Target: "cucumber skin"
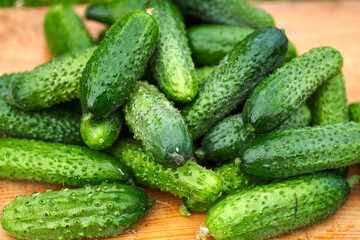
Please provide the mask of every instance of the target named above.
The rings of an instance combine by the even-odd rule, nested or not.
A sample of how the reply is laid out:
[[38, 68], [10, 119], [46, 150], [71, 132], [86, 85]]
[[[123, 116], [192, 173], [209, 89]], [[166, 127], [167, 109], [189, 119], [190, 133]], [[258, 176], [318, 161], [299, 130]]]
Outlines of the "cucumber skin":
[[276, 28], [273, 27], [269, 28], [264, 28], [256, 31], [237, 44], [233, 50], [225, 57], [200, 91], [194, 101], [182, 109], [182, 114], [192, 136], [195, 141], [202, 135], [206, 133], [212, 126], [229, 114], [230, 111], [234, 109], [243, 102], [251, 91], [261, 79], [265, 77], [275, 69], [281, 66], [287, 50], [288, 41], [284, 33]]
[[45, 35], [49, 48], [53, 56], [59, 56], [64, 54], [86, 49], [95, 45], [89, 33], [86, 29], [82, 21], [78, 15], [74, 11], [73, 7], [68, 4], [56, 4], [51, 6], [46, 14], [44, 22], [44, 29]]
[[63, 55], [52, 60], [42, 65], [37, 67], [32, 71], [24, 73], [14, 84], [11, 95], [9, 99], [9, 104], [26, 111], [32, 111], [44, 109], [63, 102], [67, 102], [79, 97], [79, 80], [86, 63], [89, 59], [96, 47], [91, 47], [91, 48], [73, 53]]
[[360, 102], [355, 102], [351, 104], [350, 104], [348, 108], [349, 110], [349, 117], [351, 121], [354, 121], [360, 123]]
[[179, 103], [187, 103], [192, 101], [195, 97], [198, 91], [198, 81], [193, 61], [191, 57], [191, 51], [189, 47], [183, 18], [176, 6], [169, 0], [149, 0], [148, 7], [153, 9], [153, 15], [159, 26], [159, 42], [150, 63], [153, 76], [162, 92], [170, 99]]
[[272, 16], [263, 10], [256, 8], [250, 4], [245, 1], [241, 0], [194, 0], [190, 1], [186, 0], [178, 0], [174, 1], [183, 12], [189, 15], [200, 19], [204, 21], [226, 25], [231, 25], [255, 28], [255, 29], [267, 27], [274, 26], [274, 20]]
[[102, 182], [113, 182], [132, 183], [131, 174], [128, 168], [112, 157], [104, 153], [78, 146], [72, 145], [66, 145], [58, 143], [50, 143], [25, 139], [0, 138], [0, 178], [4, 178], [16, 180], [27, 180], [60, 184], [64, 184], [69, 186], [80, 187], [86, 184], [98, 184]]
[[199, 90], [205, 85], [209, 77], [210, 77], [217, 67], [216, 65], [214, 66], [205, 66], [200, 68], [196, 68], [196, 72], [198, 80], [198, 84]]
[[289, 129], [298, 128], [302, 128], [310, 125], [312, 118], [312, 116], [310, 108], [305, 104], [303, 104], [291, 114], [292, 115], [279, 126], [275, 131], [279, 131]]
[[360, 150], [360, 124], [351, 122], [349, 123], [340, 123], [328, 125], [287, 130], [271, 134], [255, 140], [242, 147], [238, 154], [237, 164], [248, 174], [264, 179], [271, 180], [285, 178], [298, 175], [342, 167], [346, 167], [359, 162]]
[[219, 202], [213, 207], [209, 211], [206, 217], [206, 224], [212, 236], [217, 240], [234, 239], [247, 239], [245, 240], [266, 239], [272, 237], [317, 223], [331, 216], [344, 205], [350, 193], [350, 187], [347, 181], [339, 176], [332, 174], [319, 174], [309, 175], [256, 187], [247, 191], [237, 193], [230, 196]]
[[144, 11], [133, 11], [125, 14], [108, 30], [106, 35], [87, 63], [80, 80], [80, 99], [83, 111], [92, 113], [95, 119], [106, 117], [123, 104], [133, 89], [137, 80], [141, 77], [145, 70], [148, 61], [157, 43], [158, 37], [158, 26], [154, 18], [149, 14]]
[[12, 73], [10, 74], [4, 74], [1, 76], [0, 77], [0, 99], [6, 99], [10, 96], [12, 88], [17, 79], [21, 77], [23, 73]]
[[24, 112], [18, 109], [8, 106], [7, 101], [0, 99], [0, 135], [5, 135], [9, 137], [26, 138], [35, 139], [50, 142], [58, 142], [70, 144], [83, 145], [83, 142], [80, 135], [80, 123], [81, 113], [75, 113], [59, 108], [53, 108], [38, 112]]
[[1, 218], [1, 224], [5, 230], [12, 236], [22, 240], [50, 240], [67, 239], [98, 238], [103, 238], [117, 235], [125, 232], [129, 229], [137, 226], [142, 219], [147, 216], [150, 210], [155, 203], [155, 199], [150, 199], [143, 189], [133, 186], [122, 185], [115, 183], [111, 184], [103, 183], [99, 186], [85, 186], [84, 188], [72, 189], [63, 189], [59, 191], [48, 190], [43, 193], [34, 193], [29, 196], [22, 196], [18, 197], [4, 208]]
[[289, 62], [261, 81], [252, 92], [246, 101], [243, 111], [243, 120], [250, 130], [257, 133], [266, 133], [270, 132], [281, 125], [292, 113], [295, 109], [299, 108], [312, 93], [324, 82], [338, 73], [342, 67], [343, 61], [341, 54], [335, 49], [328, 47], [315, 48]]
[[191, 158], [192, 154], [192, 141], [191, 136], [183, 119], [180, 113], [166, 97], [156, 87], [145, 82], [138, 82], [134, 90], [131, 94], [124, 108], [126, 123], [134, 134], [135, 139], [139, 140], [155, 161], [168, 167], [178, 167], [184, 165], [187, 160]]
[[169, 192], [180, 197], [186, 197], [195, 201], [206, 202], [215, 202], [221, 194], [222, 187], [220, 179], [213, 171], [199, 165], [193, 161], [188, 161], [184, 166], [176, 168], [168, 168], [157, 163], [150, 156], [138, 143], [130, 139], [120, 139], [112, 147], [105, 150], [131, 169], [136, 181], [137, 182], [143, 185]]

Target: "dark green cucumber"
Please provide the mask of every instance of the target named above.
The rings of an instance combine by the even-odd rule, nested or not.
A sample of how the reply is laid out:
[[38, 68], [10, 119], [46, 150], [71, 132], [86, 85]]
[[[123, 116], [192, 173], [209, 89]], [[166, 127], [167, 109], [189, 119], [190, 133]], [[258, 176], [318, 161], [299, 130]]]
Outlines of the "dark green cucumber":
[[185, 0], [177, 0], [173, 2], [175, 2], [183, 12], [189, 15], [207, 22], [209, 22], [227, 25], [232, 25], [248, 27], [254, 28], [256, 29], [265, 27], [274, 26], [274, 20], [272, 16], [264, 10], [256, 8], [247, 2], [243, 0], [191, 0], [193, 1]]
[[15, 237], [20, 240], [47, 240], [72, 239], [113, 237], [137, 226], [140, 221], [148, 215], [150, 210], [155, 203], [155, 199], [148, 198], [146, 192], [141, 188], [114, 183], [111, 184], [103, 183], [99, 186], [85, 186], [84, 188], [72, 189], [65, 188], [59, 191], [48, 190], [43, 193], [34, 193], [29, 196], [22, 196], [18, 197], [12, 202], [5, 207], [1, 216], [1, 224], [4, 229], [11, 236]]
[[130, 11], [139, 10], [144, 10], [146, 7], [147, 0], [116, 0], [114, 1], [109, 1], [102, 3], [94, 3], [88, 7], [85, 14], [86, 18], [98, 21], [106, 24], [111, 25], [119, 18], [124, 14]]
[[360, 102], [355, 102], [351, 104], [350, 104], [348, 108], [349, 110], [349, 117], [351, 121], [354, 121], [360, 123]]
[[217, 67], [216, 65], [214, 66], [207, 66], [199, 68], [196, 68], [196, 72], [198, 80], [198, 85], [200, 90], [203, 86], [204, 86], [207, 81], [208, 77], [209, 79], [210, 77]]
[[230, 111], [234, 109], [244, 101], [250, 92], [260, 81], [274, 70], [281, 66], [288, 47], [288, 42], [284, 33], [280, 30], [273, 27], [260, 29], [256, 31], [237, 44], [233, 50], [223, 59], [211, 77], [201, 89], [193, 102], [181, 111], [192, 135], [194, 140], [198, 138], [209, 130], [215, 124], [229, 114]]
[[6, 99], [10, 96], [12, 88], [17, 79], [21, 77], [24, 74], [22, 73], [13, 73], [9, 74], [4, 74], [1, 76], [0, 77], [0, 99]]
[[281, 235], [282, 234], [317, 223], [328, 218], [341, 208], [345, 203], [350, 193], [351, 186], [357, 182], [358, 178], [357, 176], [347, 181], [341, 177], [333, 174], [329, 174], [319, 173], [320, 174], [309, 175], [291, 179], [253, 188], [247, 191], [239, 192], [228, 197], [219, 202], [213, 207], [209, 211], [206, 217], [206, 225], [210, 233], [216, 240], [235, 239], [260, 240]]
[[94, 43], [89, 33], [86, 29], [82, 21], [79, 17], [74, 11], [73, 7], [68, 4], [55, 4], [50, 7], [45, 17], [44, 24], [44, 29], [46, 40], [52, 55], [57, 56], [85, 49], [94, 46]]
[[144, 11], [133, 11], [123, 15], [108, 31], [106, 35], [99, 45], [86, 65], [81, 78], [80, 93], [80, 98], [83, 111], [92, 113], [94, 119], [106, 117], [123, 104], [133, 89], [137, 80], [141, 77], [145, 70], [149, 59], [157, 43], [158, 37], [158, 27], [154, 18], [149, 14]]
[[62, 184], [79, 187], [88, 184], [98, 184], [102, 182], [115, 182], [132, 183], [131, 176], [128, 168], [112, 157], [104, 153], [78, 146], [72, 145], [66, 145], [58, 143], [50, 143], [32, 140], [24, 139], [0, 138], [0, 178], [5, 178], [17, 180], [27, 180]]
[[238, 154], [237, 163], [247, 174], [270, 180], [283, 178], [341, 167], [345, 167], [360, 162], [360, 124], [352, 122], [348, 123], [340, 123], [328, 125], [287, 130], [274, 133], [255, 140], [242, 147]]
[[17, 107], [23, 110], [40, 110], [44, 108], [48, 108], [58, 103], [67, 102], [79, 97], [79, 80], [86, 63], [89, 59], [96, 47], [91, 47], [91, 48], [73, 53], [63, 55], [48, 62], [43, 65], [37, 67], [32, 71], [22, 74], [15, 83], [9, 100], [9, 104]]
[[115, 142], [118, 137], [122, 127], [123, 123], [123, 119], [122, 114], [118, 111], [114, 111], [116, 112], [111, 113], [108, 117], [97, 120], [92, 120], [92, 113], [87, 113], [82, 116], [80, 130], [82, 138], [87, 146], [92, 149], [98, 150], [102, 150], [107, 148], [111, 146]]
[[166, 97], [156, 87], [145, 82], [138, 82], [135, 89], [129, 98], [124, 108], [125, 114], [125, 119], [127, 124], [134, 133], [135, 138], [141, 141], [144, 147], [154, 159], [157, 162], [170, 167], [176, 167], [184, 165], [187, 160], [192, 156], [192, 141], [191, 136], [183, 119], [180, 113]]
[[84, 144], [80, 135], [80, 122], [81, 114], [76, 112], [74, 113], [64, 109], [58, 108], [53, 108], [37, 112], [24, 112], [18, 109], [8, 106], [7, 101], [8, 100], [0, 99], [0, 135], [5, 135], [11, 137], [35, 139], [50, 142], [57, 142], [82, 145]]
[[278, 127], [291, 115], [294, 110], [298, 109], [315, 90], [324, 82], [337, 74], [341, 69], [343, 62], [341, 54], [335, 49], [328, 47], [315, 48], [304, 54], [295, 58], [277, 70], [262, 81], [252, 92], [246, 101], [243, 111], [243, 120], [249, 130], [258, 133], [266, 133], [270, 132]]
[[199, 165], [193, 161], [188, 161], [184, 166], [176, 168], [168, 168], [157, 163], [155, 161], [137, 142], [129, 139], [122, 139], [118, 141], [110, 148], [106, 151], [118, 159], [132, 170], [137, 182], [146, 186], [160, 189], [182, 197], [186, 197], [193, 200], [203, 202], [215, 202], [221, 194], [222, 187], [220, 179], [213, 171]]
[[154, 11], [152, 13], [158, 24], [160, 33], [159, 42], [150, 63], [154, 78], [158, 84], [161, 91], [170, 99], [180, 103], [186, 103], [192, 101], [196, 95], [198, 90], [198, 81], [193, 61], [191, 57], [191, 52], [188, 43], [184, 22], [181, 14], [175, 5], [169, 0], [150, 0], [148, 6]]

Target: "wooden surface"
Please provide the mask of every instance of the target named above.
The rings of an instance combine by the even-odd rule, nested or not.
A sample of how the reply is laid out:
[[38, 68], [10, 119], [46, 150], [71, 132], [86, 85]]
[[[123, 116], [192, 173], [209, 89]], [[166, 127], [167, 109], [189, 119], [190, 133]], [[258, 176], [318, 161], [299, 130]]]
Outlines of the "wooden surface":
[[[303, 53], [314, 47], [325, 46], [332, 46], [339, 50], [344, 58], [344, 66], [343, 70], [345, 76], [349, 102], [360, 101], [360, 2], [353, 1], [345, 2], [327, 2], [257, 3], [256, 5], [269, 11], [275, 17], [278, 27], [286, 29], [287, 35], [297, 48], [299, 53]], [[51, 58], [44, 39], [42, 28], [42, 21], [47, 8], [38, 8], [36, 9], [14, 9], [8, 10], [0, 9], [0, 74], [33, 69], [36, 66], [45, 62]], [[205, 214], [194, 214], [190, 217], [183, 217], [178, 212], [180, 199], [163, 192], [156, 190], [147, 189], [148, 194], [158, 200], [150, 215], [134, 230], [112, 239], [146, 239], [150, 240], [163, 239], [195, 239], [196, 232], [200, 225], [204, 222]], [[324, 239], [360, 239], [360, 183], [353, 188], [350, 198], [344, 207], [332, 217], [320, 224], [285, 235], [276, 239], [288, 240], [301, 239], [307, 240]], [[61, 186], [26, 182], [0, 180], [0, 209], [20, 195], [28, 195], [35, 191], [42, 192], [49, 188], [60, 190]], [[94, 22], [86, 21], [86, 25], [90, 30], [95, 37], [104, 26]], [[0, 226], [0, 240], [7, 240], [11, 239]], [[350, 173], [360, 174], [360, 166], [353, 166]], [[77, 8], [78, 13], [83, 14], [85, 8], [81, 6]]]

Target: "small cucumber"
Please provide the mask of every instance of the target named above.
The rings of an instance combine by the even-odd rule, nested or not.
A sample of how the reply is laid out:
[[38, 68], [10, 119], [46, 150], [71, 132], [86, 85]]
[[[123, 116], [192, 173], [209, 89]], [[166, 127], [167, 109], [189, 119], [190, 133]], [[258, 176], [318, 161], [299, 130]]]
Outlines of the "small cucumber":
[[245, 100], [249, 93], [260, 81], [274, 70], [281, 66], [288, 47], [288, 42], [284, 32], [274, 27], [260, 29], [256, 31], [237, 44], [221, 62], [212, 75], [201, 89], [194, 101], [182, 109], [182, 113], [192, 135], [194, 140], [197, 139], [209, 130], [214, 125], [222, 119]]
[[208, 79], [209, 78], [210, 78], [212, 74], [215, 70], [217, 68], [216, 64], [215, 66], [207, 66], [199, 68], [196, 68], [196, 74], [197, 74], [199, 90], [204, 86]]
[[85, 14], [86, 18], [98, 21], [106, 24], [111, 25], [119, 18], [124, 14], [130, 11], [139, 10], [144, 10], [146, 6], [147, 0], [116, 0], [114, 1], [108, 1], [101, 3], [96, 2], [88, 7]]
[[132, 183], [131, 176], [128, 168], [112, 157], [104, 153], [78, 146], [72, 145], [66, 145], [58, 143], [50, 143], [25, 139], [0, 138], [0, 178], [5, 178], [17, 180], [27, 180], [62, 184], [79, 187], [88, 184], [98, 184], [102, 182], [115, 182]]
[[184, 166], [176, 168], [168, 168], [157, 163], [151, 157], [139, 144], [132, 140], [128, 139], [121, 139], [106, 151], [118, 159], [132, 170], [135, 177], [136, 181], [142, 185], [160, 189], [182, 197], [186, 197], [195, 201], [206, 202], [215, 202], [221, 194], [222, 187], [220, 179], [213, 171], [199, 165], [193, 161], [188, 161]]
[[9, 100], [9, 104], [11, 105], [27, 111], [34, 110], [40, 110], [44, 108], [48, 108], [58, 103], [67, 102], [79, 97], [79, 87], [81, 74], [87, 62], [95, 49], [95, 47], [91, 47], [91, 48], [73, 53], [63, 55], [52, 60], [42, 65], [37, 67], [32, 71], [24, 73], [17, 80], [14, 85]]
[[350, 193], [351, 186], [357, 182], [358, 178], [357, 176], [347, 181], [341, 177], [333, 174], [318, 173], [318, 174], [303, 176], [288, 180], [271, 183], [267, 185], [255, 187], [247, 191], [241, 191], [222, 200], [210, 209], [206, 217], [206, 225], [211, 235], [217, 240], [237, 239], [256, 240], [266, 239], [317, 223], [328, 218], [341, 208], [345, 203]]
[[44, 30], [46, 39], [50, 50], [53, 56], [57, 56], [85, 49], [94, 46], [94, 43], [89, 33], [86, 29], [82, 21], [79, 17], [74, 11], [73, 7], [68, 4], [56, 4], [51, 6], [46, 14], [44, 22]]
[[340, 70], [343, 64], [343, 60], [341, 54], [335, 49], [328, 47], [319, 47], [311, 50], [307, 53], [295, 58], [280, 68], [263, 80], [256, 87], [246, 101], [243, 111], [243, 117], [244, 123], [250, 131], [258, 133], [266, 133], [270, 132], [278, 127], [291, 115], [294, 110], [298, 109], [315, 90], [324, 82], [337, 74]]
[[107, 148], [111, 146], [115, 142], [118, 137], [122, 127], [123, 123], [123, 119], [122, 114], [118, 111], [114, 111], [116, 112], [111, 113], [108, 117], [97, 120], [92, 120], [92, 113], [87, 113], [83, 115], [81, 121], [80, 130], [82, 138], [87, 146], [92, 149], [98, 150], [102, 150]]
[[349, 117], [351, 121], [354, 121], [360, 123], [360, 102], [355, 102], [351, 104], [350, 104], [348, 108], [349, 110]]
[[21, 77], [23, 73], [12, 73], [10, 74], [4, 74], [1, 76], [0, 77], [0, 99], [6, 99], [10, 96], [12, 88], [17, 79]]
[[124, 108], [126, 122], [130, 129], [134, 134], [135, 138], [140, 140], [144, 147], [149, 153], [155, 161], [168, 167], [176, 167], [184, 165], [187, 160], [192, 156], [192, 141], [191, 136], [183, 119], [180, 113], [166, 97], [156, 87], [145, 82], [138, 82], [133, 92], [130, 96]]
[[135, 83], [142, 75], [146, 68], [148, 60], [153, 52], [158, 40], [158, 27], [154, 18], [149, 14], [144, 11], [133, 11], [123, 15], [108, 31], [106, 35], [87, 63], [82, 75], [80, 83], [80, 98], [83, 111], [92, 113], [94, 119], [98, 119], [106, 117], [120, 107], [125, 101], [130, 94], [135, 85]]
[[287, 130], [274, 133], [255, 140], [242, 147], [238, 154], [237, 164], [248, 174], [269, 180], [285, 178], [298, 175], [342, 167], [345, 167], [360, 162], [360, 124], [352, 122], [348, 123], [340, 123], [328, 125]]
[[180, 103], [186, 103], [192, 101], [196, 95], [198, 90], [198, 81], [193, 61], [191, 57], [191, 52], [188, 43], [184, 22], [180, 12], [174, 4], [169, 0], [150, 0], [148, 6], [152, 9], [153, 13], [152, 13], [158, 24], [160, 33], [159, 42], [150, 63], [151, 68], [154, 77], [161, 91], [170, 99]]
[[65, 188], [59, 191], [48, 190], [43, 193], [34, 193], [29, 196], [22, 196], [18, 197], [12, 202], [5, 207], [1, 216], [1, 224], [4, 229], [10, 236], [15, 237], [20, 240], [47, 240], [72, 239], [113, 237], [137, 226], [141, 220], [147, 216], [155, 203], [155, 199], [149, 198], [144, 190], [134, 186], [130, 186], [113, 183], [111, 184], [103, 183], [99, 186], [85, 186], [84, 188], [72, 189]]

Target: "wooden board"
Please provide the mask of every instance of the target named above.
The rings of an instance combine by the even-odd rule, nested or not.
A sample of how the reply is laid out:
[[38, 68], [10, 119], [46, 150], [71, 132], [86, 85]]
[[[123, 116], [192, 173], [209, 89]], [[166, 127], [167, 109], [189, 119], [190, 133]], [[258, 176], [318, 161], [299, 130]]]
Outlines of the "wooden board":
[[[274, 15], [278, 27], [284, 28], [289, 38], [295, 44], [300, 54], [312, 48], [326, 45], [337, 48], [344, 55], [344, 73], [346, 81], [349, 102], [360, 101], [360, 33], [359, 29], [360, 15], [360, 2], [354, 1], [346, 2], [307, 2], [257, 3], [256, 5], [267, 10]], [[42, 27], [43, 18], [47, 8], [37, 8], [35, 9], [0, 9], [0, 73], [29, 70], [51, 58], [45, 42]], [[147, 218], [135, 230], [112, 239], [146, 239], [150, 240], [163, 239], [173, 239], [182, 240], [195, 239], [196, 232], [200, 225], [204, 222], [205, 214], [194, 214], [190, 217], [183, 217], [178, 212], [180, 199], [158, 190], [147, 189], [148, 195], [157, 198], [158, 202]], [[287, 240], [346, 239], [360, 239], [360, 183], [354, 187], [347, 203], [337, 214], [320, 224], [285, 235], [276, 239]], [[60, 190], [61, 186], [28, 182], [0, 180], [0, 209], [20, 195], [28, 195], [35, 191], [42, 192], [49, 188]], [[86, 25], [90, 30], [92, 35], [96, 36], [105, 27], [101, 24], [86, 20]], [[0, 226], [0, 240], [12, 240]], [[360, 166], [353, 166], [350, 173], [360, 174]], [[83, 14], [85, 8], [80, 5], [77, 9], [79, 14]]]

